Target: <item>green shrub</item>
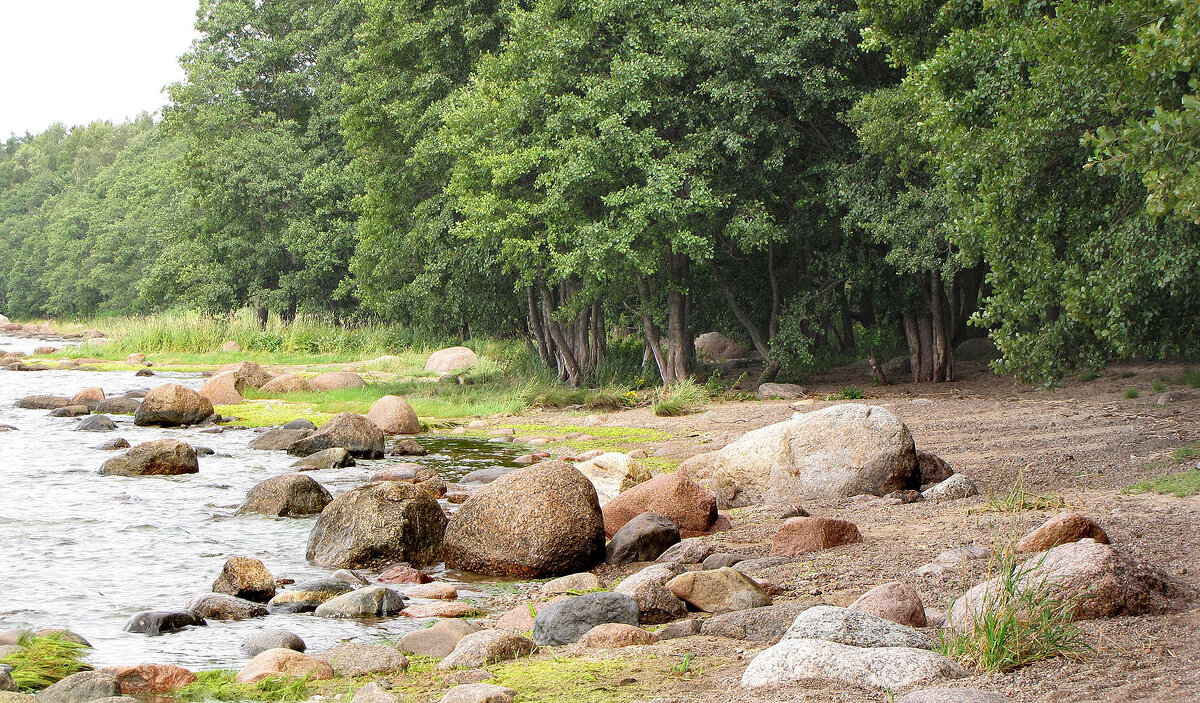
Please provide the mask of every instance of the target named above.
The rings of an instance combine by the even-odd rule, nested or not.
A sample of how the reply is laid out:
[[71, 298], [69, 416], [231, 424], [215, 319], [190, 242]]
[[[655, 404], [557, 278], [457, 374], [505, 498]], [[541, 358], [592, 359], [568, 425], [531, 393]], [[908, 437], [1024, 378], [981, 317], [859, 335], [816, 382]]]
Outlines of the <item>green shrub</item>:
[[664, 388], [660, 392], [652, 407], [655, 414], [659, 416], [670, 417], [692, 414], [701, 411], [708, 402], [709, 398], [704, 388], [689, 378], [679, 383]]
[[864, 398], [865, 394], [862, 388], [855, 386], [847, 386], [837, 393], [828, 395], [826, 399], [832, 401], [847, 400], [855, 400]]

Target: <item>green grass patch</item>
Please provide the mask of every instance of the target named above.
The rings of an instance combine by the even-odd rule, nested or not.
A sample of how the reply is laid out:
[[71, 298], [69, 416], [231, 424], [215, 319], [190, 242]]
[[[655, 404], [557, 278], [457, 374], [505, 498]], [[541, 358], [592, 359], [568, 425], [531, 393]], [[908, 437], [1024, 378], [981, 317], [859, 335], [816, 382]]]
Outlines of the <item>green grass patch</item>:
[[1166, 387], [1165, 381], [1161, 378], [1153, 381], [1152, 384], [1152, 388], [1153, 392], [1157, 393], [1161, 393], [1165, 391]]
[[1139, 494], [1151, 492], [1182, 498], [1200, 495], [1200, 470], [1192, 469], [1162, 477], [1140, 482], [1126, 488], [1123, 492], [1130, 494]]
[[1101, 376], [1100, 372], [1095, 369], [1087, 369], [1077, 375], [1077, 379], [1082, 382], [1089, 382], [1095, 380]]
[[334, 413], [318, 411], [313, 404], [270, 400], [255, 400], [233, 405], [223, 405], [215, 406], [214, 410], [232, 424], [250, 427], [260, 427], [275, 426], [300, 418], [308, 419], [319, 427], [332, 418]]
[[1135, 387], [1130, 386], [1124, 389], [1123, 395], [1127, 399], [1135, 399], [1140, 397], [1140, 391]]
[[1179, 379], [1179, 383], [1186, 385], [1192, 388], [1200, 388], [1200, 368], [1187, 367], [1183, 370]]
[[176, 692], [174, 696], [183, 701], [278, 701], [282, 703], [305, 700], [316, 692], [318, 682], [311, 681], [307, 678], [274, 677], [247, 684], [234, 682], [234, 678], [237, 672], [232, 670], [197, 671], [197, 680]]
[[856, 386], [849, 386], [836, 393], [826, 396], [826, 400], [830, 401], [853, 400], [863, 399], [865, 396], [863, 389]]
[[87, 646], [66, 639], [63, 635], [57, 633], [45, 636], [24, 636], [19, 642], [23, 649], [0, 660], [4, 663], [12, 667], [11, 677], [20, 689], [27, 692], [39, 691], [70, 675], [94, 668], [82, 661]]
[[683, 459], [678, 458], [656, 457], [647, 457], [636, 460], [647, 466], [653, 475], [675, 473]]
[[663, 388], [651, 406], [656, 416], [674, 417], [697, 413], [703, 410], [709, 401], [708, 391], [690, 378], [679, 383]]
[[560, 703], [565, 700], [574, 703], [618, 703], [649, 698], [661, 690], [664, 680], [675, 675], [672, 669], [675, 662], [667, 658], [652, 656], [632, 659], [594, 661], [573, 658], [525, 659], [489, 668], [495, 675], [491, 682], [516, 690], [522, 703]]
[[1023, 480], [1019, 475], [1017, 479], [1006, 491], [999, 492], [989, 491], [985, 505], [981, 507], [973, 509], [972, 512], [1021, 512], [1035, 510], [1049, 510], [1061, 508], [1066, 506], [1066, 501], [1061, 495], [1053, 494], [1038, 494], [1026, 490], [1023, 485]]

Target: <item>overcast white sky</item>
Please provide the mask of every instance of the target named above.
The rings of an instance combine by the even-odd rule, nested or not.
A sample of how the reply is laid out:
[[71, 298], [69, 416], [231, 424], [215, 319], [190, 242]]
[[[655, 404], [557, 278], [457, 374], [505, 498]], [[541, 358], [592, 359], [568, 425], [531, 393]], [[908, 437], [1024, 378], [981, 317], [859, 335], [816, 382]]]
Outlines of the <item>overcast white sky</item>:
[[97, 120], [123, 121], [145, 111], [157, 111], [168, 100], [161, 89], [184, 76], [176, 58], [187, 51], [195, 34], [193, 27], [198, 0], [0, 0], [0, 142], [12, 134], [39, 133], [57, 121], [69, 127]]

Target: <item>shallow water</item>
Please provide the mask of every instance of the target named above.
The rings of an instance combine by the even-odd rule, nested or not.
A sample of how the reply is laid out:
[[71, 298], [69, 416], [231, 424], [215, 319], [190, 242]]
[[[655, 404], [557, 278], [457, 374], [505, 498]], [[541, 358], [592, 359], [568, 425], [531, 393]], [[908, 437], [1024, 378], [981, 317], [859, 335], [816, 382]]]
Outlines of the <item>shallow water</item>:
[[[83, 635], [95, 646], [88, 660], [95, 665], [169, 663], [195, 668], [240, 667], [246, 660], [237, 649], [244, 636], [259, 628], [293, 630], [316, 653], [347, 638], [377, 639], [424, 627], [428, 621], [399, 617], [368, 623], [320, 618], [310, 614], [278, 615], [238, 622], [211, 621], [208, 626], [155, 637], [122, 632], [126, 620], [145, 609], [183, 609], [194, 597], [208, 592], [228, 555], [261, 558], [273, 575], [302, 581], [330, 575], [333, 570], [309, 565], [304, 558], [307, 536], [316, 518], [278, 518], [232, 515], [249, 489], [260, 480], [289, 471], [294, 456], [246, 448], [255, 432], [231, 429], [221, 434], [203, 434], [200, 429], [135, 428], [130, 416], [112, 416], [119, 428], [114, 432], [75, 432], [76, 418], [49, 418], [48, 411], [13, 408], [15, 400], [31, 394], [72, 395], [83, 388], [98, 385], [110, 396], [171, 381], [199, 389], [204, 379], [194, 375], [165, 373], [141, 379], [128, 372], [53, 371], [0, 373], [0, 424], [18, 427], [18, 431], [0, 432], [0, 627], [65, 627]], [[132, 444], [171, 436], [217, 452], [200, 458], [200, 474], [172, 477], [100, 477], [97, 468], [117, 452], [98, 451], [94, 446], [120, 436]], [[469, 471], [509, 464], [518, 452], [513, 447], [474, 440], [420, 437], [432, 454], [416, 459], [451, 481]], [[364, 482], [374, 472], [405, 457], [360, 462], [353, 468], [308, 472], [336, 496]], [[443, 579], [459, 585], [460, 598], [481, 597], [481, 581], [466, 574], [444, 573]], [[0, 336], [0, 350], [29, 350], [45, 342]]]

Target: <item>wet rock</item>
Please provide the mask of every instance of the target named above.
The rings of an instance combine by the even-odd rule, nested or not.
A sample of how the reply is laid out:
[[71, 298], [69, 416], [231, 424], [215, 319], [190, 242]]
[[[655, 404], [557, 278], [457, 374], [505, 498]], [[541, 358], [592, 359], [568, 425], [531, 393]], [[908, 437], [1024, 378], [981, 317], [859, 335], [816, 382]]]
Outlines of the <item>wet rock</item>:
[[933, 453], [917, 449], [916, 454], [920, 485], [924, 486], [930, 484], [940, 483], [955, 473], [947, 462]]
[[896, 699], [896, 703], [1011, 703], [1012, 699], [996, 693], [970, 688], [959, 688], [930, 688], [914, 691]]
[[560, 577], [551, 580], [544, 584], [542, 588], [543, 592], [551, 594], [567, 594], [573, 592], [580, 592], [600, 589], [603, 585], [596, 575], [589, 572], [581, 572]]
[[771, 604], [771, 598], [754, 580], [731, 568], [723, 568], [715, 570], [689, 572], [676, 577], [667, 583], [667, 587], [679, 598], [698, 610], [713, 613], [718, 613], [764, 606]]
[[606, 550], [606, 562], [610, 564], [622, 564], [632, 562], [653, 561], [669, 548], [680, 541], [680, 534], [674, 523], [662, 516], [652, 512], [646, 512], [627, 522], [613, 537]]
[[605, 533], [610, 537], [636, 516], [648, 512], [658, 513], [676, 525], [682, 537], [695, 537], [710, 530], [717, 518], [716, 498], [692, 480], [677, 474], [664, 474], [640, 484], [622, 493], [603, 507]]
[[139, 400], [123, 397], [115, 397], [106, 399], [95, 407], [95, 413], [114, 415], [131, 415], [135, 414], [140, 404]]
[[651, 473], [646, 466], [622, 453], [616, 452], [608, 452], [592, 459], [575, 464], [575, 468], [591, 481], [596, 490], [599, 502], [602, 507], [622, 492], [651, 479]]
[[350, 703], [400, 703], [400, 698], [396, 695], [391, 693], [378, 682], [371, 682], [356, 691]]
[[81, 405], [68, 405], [51, 411], [49, 414], [52, 417], [81, 417], [89, 414], [88, 407]]
[[350, 642], [343, 642], [316, 656], [322, 660], [328, 662], [337, 676], [346, 677], [357, 677], [375, 674], [396, 673], [406, 671], [409, 665], [408, 659], [396, 649], [385, 645]]
[[356, 588], [360, 586], [370, 585], [370, 581], [356, 571], [348, 569], [341, 569], [334, 572], [332, 579], [346, 583]]
[[788, 629], [785, 638], [825, 640], [855, 647], [880, 648], [898, 647], [902, 648], [933, 649], [933, 641], [927, 636], [912, 628], [869, 614], [831, 606], [815, 605], [800, 613]]
[[586, 648], [597, 649], [613, 649], [634, 646], [653, 644], [659, 640], [658, 636], [639, 627], [620, 623], [605, 623], [592, 628], [579, 639], [580, 645]]
[[639, 609], [639, 624], [658, 624], [672, 621], [687, 616], [687, 606], [666, 585], [669, 581], [685, 572], [683, 567], [675, 563], [662, 563], [647, 567], [626, 578], [614, 588], [614, 592], [630, 596], [635, 600]]
[[433, 602], [421, 603], [407, 606], [401, 611], [401, 615], [412, 618], [455, 618], [479, 614], [476, 605], [459, 601], [450, 601], [448, 602]]
[[799, 385], [787, 383], [764, 383], [759, 386], [757, 390], [757, 394], [759, 398], [764, 400], [771, 399], [782, 399], [789, 400], [804, 397], [806, 393], [805, 389]]
[[253, 683], [269, 677], [289, 677], [294, 678], [307, 677], [311, 680], [327, 680], [334, 677], [334, 671], [328, 663], [320, 659], [300, 653], [290, 649], [279, 648], [264, 651], [254, 657], [234, 678], [236, 683]]
[[829, 681], [851, 686], [861, 686], [892, 690], [927, 684], [941, 680], [965, 677], [968, 673], [948, 658], [927, 650], [903, 647], [856, 647], [818, 639], [786, 638], [756, 656], [742, 676], [741, 685], [746, 688], [776, 686], [811, 681]]
[[448, 690], [442, 699], [440, 703], [512, 703], [515, 699], [517, 692], [502, 686], [482, 683], [456, 685]]
[[838, 519], [809, 517], [788, 519], [778, 531], [772, 541], [771, 556], [797, 555], [830, 548], [846, 544], [862, 542], [862, 537], [857, 527], [852, 523]]
[[385, 433], [390, 435], [405, 434], [411, 435], [420, 433], [420, 423], [414, 410], [403, 397], [392, 395], [387, 395], [378, 399], [370, 408], [367, 417]]
[[118, 437], [108, 440], [96, 447], [98, 450], [109, 451], [113, 451], [130, 448], [130, 444], [123, 438]]
[[661, 641], [697, 635], [701, 632], [702, 626], [699, 620], [693, 618], [689, 618], [672, 622], [659, 629], [656, 633]]
[[289, 445], [287, 449], [288, 453], [295, 456], [308, 456], [333, 447], [343, 447], [354, 457], [370, 459], [383, 457], [384, 452], [384, 434], [375, 424], [362, 415], [346, 412], [336, 415], [314, 433]]
[[499, 467], [490, 469], [483, 469], [470, 472], [459, 479], [459, 484], [488, 484], [515, 470], [514, 468], [506, 467]]
[[102, 464], [99, 474], [104, 475], [131, 476], [158, 475], [176, 475], [198, 473], [198, 463], [195, 451], [186, 443], [173, 439], [163, 439], [138, 444], [122, 455], [108, 460]]
[[590, 482], [570, 465], [560, 461], [550, 461], [513, 471], [480, 489], [459, 507], [447, 525], [444, 546], [447, 567], [489, 575], [540, 578], [588, 570], [603, 559], [604, 551], [604, 523], [594, 488]]
[[478, 363], [478, 356], [468, 347], [456, 346], [435, 351], [429, 358], [425, 366], [425, 370], [440, 373], [451, 373], [469, 368]]
[[207, 620], [217, 620], [221, 621], [250, 619], [267, 615], [268, 611], [264, 605], [241, 598], [221, 593], [213, 593], [200, 596], [189, 604], [188, 609]]
[[15, 407], [23, 409], [52, 410], [68, 406], [72, 404], [71, 399], [63, 396], [43, 395], [32, 395], [21, 398], [15, 403]]
[[916, 487], [919, 478], [914, 444], [908, 429], [894, 414], [883, 408], [857, 404], [843, 404], [804, 414], [797, 414], [792, 419], [753, 431], [720, 450], [713, 472], [713, 483], [722, 507], [736, 507], [765, 503], [794, 503], [807, 500], [846, 497], [860, 494], [883, 495], [895, 490]]
[[442, 658], [447, 656], [454, 650], [461, 639], [470, 634], [480, 631], [478, 627], [464, 620], [454, 619], [437, 621], [432, 627], [407, 633], [396, 646], [399, 650], [419, 656]]
[[1016, 550], [1023, 553], [1046, 551], [1059, 545], [1077, 541], [1087, 538], [1103, 544], [1109, 544], [1109, 539], [1105, 531], [1094, 521], [1078, 513], [1067, 513], [1053, 517], [1023, 538], [1017, 545]]
[[962, 474], [955, 474], [923, 491], [922, 495], [925, 501], [956, 500], [977, 495], [978, 489], [974, 481]]
[[419, 584], [430, 583], [433, 579], [427, 574], [413, 567], [407, 563], [400, 563], [392, 566], [383, 571], [376, 580], [381, 583], [414, 583]]
[[222, 593], [255, 602], [269, 602], [276, 593], [275, 579], [259, 559], [233, 556], [226, 560], [221, 573], [211, 586], [214, 593]]
[[639, 610], [637, 602], [631, 597], [623, 594], [601, 592], [572, 597], [550, 605], [537, 614], [533, 631], [534, 641], [540, 645], [559, 645], [575, 642], [595, 626], [606, 623], [622, 623], [637, 626], [639, 622]]
[[268, 602], [267, 606], [269, 613], [298, 613], [315, 611], [318, 606], [336, 597], [353, 590], [351, 585], [330, 579], [322, 579], [297, 585], [292, 588], [280, 591]]
[[147, 368], [143, 368], [134, 373], [136, 377], [151, 377], [157, 375], [153, 371]]
[[180, 666], [143, 664], [144, 665], [106, 668], [102, 670], [116, 676], [120, 693], [126, 695], [148, 695], [169, 693], [181, 688], [197, 680], [196, 674]]
[[150, 390], [134, 414], [134, 425], [147, 426], [155, 425], [168, 427], [199, 424], [213, 414], [213, 407], [210, 401], [191, 389], [176, 383], [167, 383]]
[[33, 632], [34, 635], [40, 637], [49, 637], [53, 636], [90, 648], [92, 646], [88, 640], [81, 635], [68, 629], [58, 628], [42, 628]]
[[319, 514], [332, 500], [330, 493], [311, 477], [299, 474], [282, 474], [265, 480], [255, 485], [248, 493], [245, 500], [235, 513], [239, 515], [253, 513], [282, 517]]
[[101, 432], [108, 431], [112, 431], [116, 429], [115, 423], [106, 415], [91, 415], [83, 419], [75, 426], [74, 430], [79, 431]]
[[120, 687], [117, 679], [111, 672], [101, 671], [85, 671], [68, 676], [39, 692], [36, 697], [37, 703], [89, 703], [98, 699], [117, 697], [120, 693]]
[[312, 434], [312, 430], [304, 429], [288, 429], [281, 428], [265, 432], [252, 440], [248, 445], [250, 449], [261, 450], [285, 450], [293, 444], [307, 437]]
[[132, 616], [123, 628], [125, 632], [153, 635], [178, 631], [190, 626], [203, 626], [208, 623], [192, 611], [144, 611]]
[[316, 608], [315, 613], [319, 617], [340, 618], [371, 618], [392, 616], [397, 614], [405, 607], [405, 597], [396, 591], [381, 585], [371, 585], [341, 595], [324, 602]]
[[200, 390], [200, 394], [214, 405], [235, 405], [244, 401], [240, 391], [244, 386], [233, 372], [219, 373], [208, 379]]
[[337, 568], [370, 568], [402, 560], [417, 565], [433, 564], [441, 560], [443, 541], [447, 520], [436, 500], [424, 490], [405, 483], [383, 482], [367, 484], [351, 490], [332, 501], [321, 513], [309, 537], [306, 557], [313, 564]]
[[465, 636], [459, 641], [453, 652], [439, 663], [438, 669], [449, 670], [460, 668], [479, 668], [491, 664], [512, 659], [532, 653], [538, 648], [533, 641], [504, 630], [483, 630]]
[[291, 465], [301, 471], [314, 470], [322, 470], [354, 466], [355, 460], [346, 449], [339, 447], [333, 447], [302, 458]]
[[236, 380], [236, 389], [239, 393], [246, 387], [258, 389], [263, 387], [273, 379], [272, 375], [257, 363], [249, 361], [244, 361], [221, 366], [215, 377], [229, 372]]
[[311, 389], [318, 392], [354, 388], [363, 388], [367, 385], [364, 379], [356, 373], [348, 372], [327, 372], [318, 375], [309, 381]]
[[393, 445], [390, 454], [393, 456], [424, 456], [428, 454], [428, 450], [414, 439], [407, 438], [396, 441]]
[[662, 562], [679, 563], [683, 564], [694, 563], [701, 563], [716, 551], [716, 547], [711, 543], [699, 538], [694, 537], [684, 539], [666, 550], [656, 561]]
[[924, 607], [919, 596], [913, 587], [900, 582], [891, 582], [873, 588], [858, 598], [848, 609], [873, 615], [903, 625], [920, 628], [927, 625]]
[[254, 657], [263, 652], [273, 649], [287, 649], [303, 653], [306, 649], [306, 643], [298, 636], [293, 633], [283, 630], [259, 630], [245, 637], [240, 646], [240, 651], [247, 656]]
[[274, 378], [262, 386], [261, 389], [264, 393], [284, 394], [298, 392], [307, 392], [313, 390], [312, 386], [307, 379], [297, 374], [284, 374]]
[[105, 399], [105, 395], [103, 389], [99, 387], [89, 387], [80, 391], [73, 396], [70, 405], [83, 405], [93, 412]]
[[823, 604], [811, 601], [794, 601], [779, 604], [736, 611], [715, 615], [703, 622], [698, 631], [705, 636], [722, 637], [743, 640], [774, 643], [779, 641], [788, 630], [799, 614], [812, 607]]

